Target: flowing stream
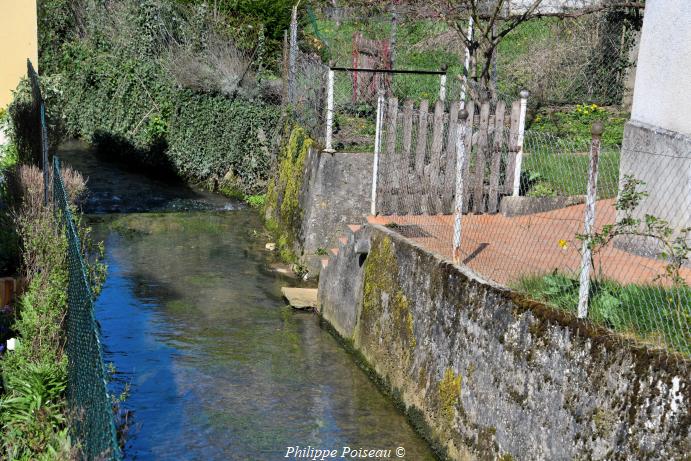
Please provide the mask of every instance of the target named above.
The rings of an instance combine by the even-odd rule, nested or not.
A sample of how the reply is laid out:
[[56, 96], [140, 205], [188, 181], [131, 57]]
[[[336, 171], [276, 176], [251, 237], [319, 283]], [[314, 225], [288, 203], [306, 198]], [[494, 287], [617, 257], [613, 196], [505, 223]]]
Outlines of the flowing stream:
[[[96, 316], [101, 326], [105, 360], [115, 366], [110, 390], [119, 394], [129, 382], [129, 394], [122, 407], [131, 411], [129, 436], [125, 448], [126, 460], [252, 460], [307, 459], [288, 454], [288, 447], [335, 449], [340, 457], [344, 447], [391, 450], [390, 458], [415, 461], [434, 460], [431, 451], [391, 402], [381, 394], [354, 360], [320, 324], [315, 314], [292, 311], [281, 298], [279, 287], [298, 283], [273, 272], [260, 218], [255, 211], [215, 195], [158, 182], [98, 160], [82, 144], [72, 143], [62, 148], [61, 157], [88, 177], [92, 195], [85, 205], [94, 227], [94, 235], [105, 242], [108, 277], [96, 305]], [[405, 448], [404, 458], [397, 457], [397, 447]]]

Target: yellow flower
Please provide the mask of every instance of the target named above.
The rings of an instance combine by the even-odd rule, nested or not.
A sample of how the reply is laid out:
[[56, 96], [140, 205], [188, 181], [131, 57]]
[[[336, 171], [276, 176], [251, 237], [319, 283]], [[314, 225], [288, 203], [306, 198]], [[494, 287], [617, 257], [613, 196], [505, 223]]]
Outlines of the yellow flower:
[[559, 247], [563, 250], [566, 250], [568, 247], [568, 243], [566, 240], [562, 239], [561, 238], [558, 242]]

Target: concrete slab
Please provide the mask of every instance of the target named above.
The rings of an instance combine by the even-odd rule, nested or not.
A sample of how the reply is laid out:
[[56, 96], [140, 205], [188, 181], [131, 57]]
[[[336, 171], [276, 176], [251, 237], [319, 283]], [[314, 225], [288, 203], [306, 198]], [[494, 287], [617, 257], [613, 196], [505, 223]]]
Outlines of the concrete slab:
[[317, 289], [307, 288], [281, 287], [281, 290], [283, 295], [288, 301], [291, 306], [296, 309], [302, 309], [317, 308]]

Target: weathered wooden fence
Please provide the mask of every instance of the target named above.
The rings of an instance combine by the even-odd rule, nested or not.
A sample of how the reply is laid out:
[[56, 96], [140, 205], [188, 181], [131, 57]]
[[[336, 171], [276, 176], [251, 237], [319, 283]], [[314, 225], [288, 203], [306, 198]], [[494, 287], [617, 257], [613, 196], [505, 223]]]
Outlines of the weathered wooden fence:
[[[395, 215], [418, 214], [452, 214], [454, 206], [455, 189], [456, 138], [459, 122], [460, 102], [449, 103], [439, 100], [431, 108], [428, 101], [422, 100], [417, 104], [407, 99], [401, 106], [396, 98], [380, 101], [378, 148], [378, 166], [376, 176], [375, 207], [377, 214]], [[465, 107], [469, 114], [464, 139], [466, 158], [463, 170], [463, 212], [494, 213], [498, 211], [501, 196], [513, 194], [517, 160], [520, 164], [521, 100], [515, 100], [508, 111], [505, 102], [477, 104], [471, 100]]]

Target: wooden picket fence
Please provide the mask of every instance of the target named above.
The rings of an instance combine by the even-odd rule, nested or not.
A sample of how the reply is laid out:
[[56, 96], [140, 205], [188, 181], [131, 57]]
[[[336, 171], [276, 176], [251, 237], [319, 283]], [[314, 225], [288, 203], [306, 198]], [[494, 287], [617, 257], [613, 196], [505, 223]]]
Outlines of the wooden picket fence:
[[[456, 135], [459, 125], [460, 102], [436, 101], [430, 113], [429, 101], [423, 100], [416, 106], [412, 100], [406, 100], [400, 109], [398, 99], [391, 97], [383, 105], [380, 122], [381, 128], [378, 171], [376, 177], [376, 214], [393, 215], [424, 214], [452, 214], [454, 206], [456, 147]], [[501, 196], [512, 194], [519, 135], [521, 100], [515, 100], [508, 113], [505, 102], [499, 101], [494, 106], [494, 114], [489, 101], [480, 104], [470, 101], [465, 108], [469, 114], [464, 138], [466, 157], [463, 174], [463, 212], [497, 213]]]

